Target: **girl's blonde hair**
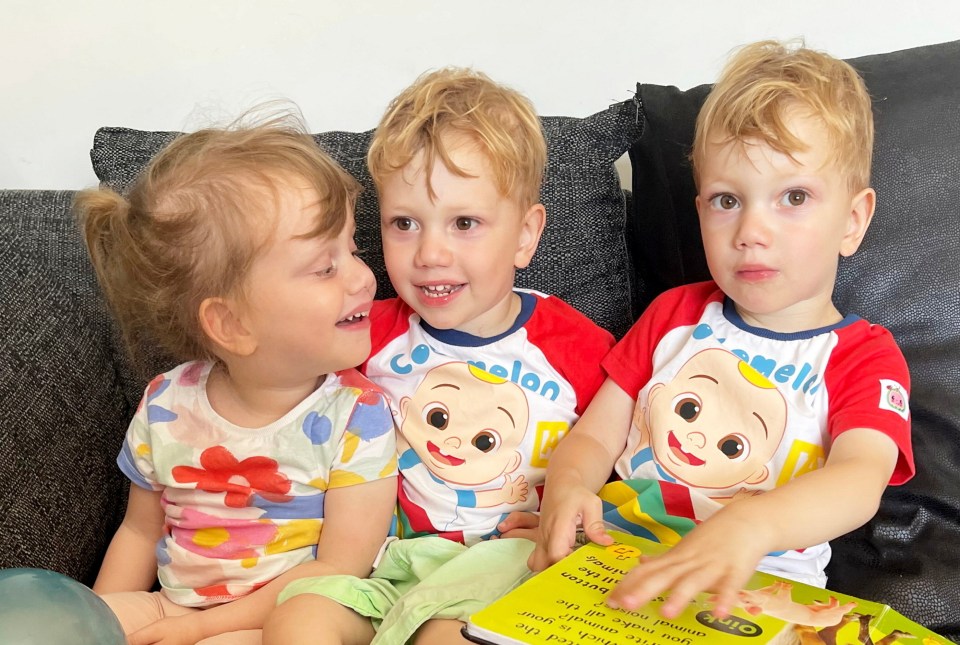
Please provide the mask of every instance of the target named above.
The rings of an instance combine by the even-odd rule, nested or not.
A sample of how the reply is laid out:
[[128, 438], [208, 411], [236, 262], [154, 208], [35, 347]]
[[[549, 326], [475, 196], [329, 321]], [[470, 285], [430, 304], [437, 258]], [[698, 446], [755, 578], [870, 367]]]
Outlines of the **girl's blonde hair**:
[[834, 167], [847, 178], [849, 189], [857, 191], [869, 186], [874, 132], [871, 101], [863, 80], [852, 66], [827, 54], [803, 47], [801, 42], [795, 46], [773, 41], [762, 41], [744, 47], [728, 62], [705, 102], [698, 116], [691, 158], [696, 178], [702, 165], [708, 144], [734, 142], [742, 144], [749, 140], [762, 142], [778, 152], [789, 155], [807, 149], [807, 144], [792, 134], [788, 127], [788, 115], [794, 108], [821, 121], [832, 148]]
[[438, 158], [453, 174], [469, 176], [453, 163], [446, 145], [450, 143], [450, 137], [464, 136], [476, 144], [491, 164], [496, 185], [502, 195], [516, 201], [526, 208], [539, 202], [539, 195], [547, 156], [545, 140], [540, 120], [531, 102], [519, 93], [496, 83], [483, 73], [465, 68], [445, 68], [423, 74], [390, 103], [375, 132], [367, 157], [369, 169], [376, 184], [380, 189], [386, 176], [403, 168], [422, 152], [428, 192], [434, 195], [430, 181], [431, 172]]
[[244, 281], [257, 254], [270, 241], [281, 192], [292, 184], [306, 183], [318, 195], [317, 222], [307, 237], [335, 236], [341, 231], [360, 189], [359, 184], [318, 146], [296, 118], [286, 116], [257, 125], [203, 130], [178, 137], [152, 160], [125, 197], [107, 188], [80, 191], [74, 205], [96, 274], [123, 333], [128, 349], [136, 356], [137, 344], [149, 340], [180, 361], [216, 357], [199, 321], [199, 307], [205, 298], [220, 296], [242, 296]]

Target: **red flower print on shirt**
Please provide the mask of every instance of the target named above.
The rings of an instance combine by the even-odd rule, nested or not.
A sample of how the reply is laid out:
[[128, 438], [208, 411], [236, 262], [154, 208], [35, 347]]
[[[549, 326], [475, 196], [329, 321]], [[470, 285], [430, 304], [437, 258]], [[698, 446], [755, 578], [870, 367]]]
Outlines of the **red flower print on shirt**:
[[226, 492], [224, 505], [234, 508], [248, 507], [251, 497], [255, 494], [274, 502], [283, 503], [289, 501], [293, 498], [284, 494], [290, 491], [291, 483], [287, 477], [278, 471], [278, 465], [276, 461], [267, 457], [255, 456], [239, 461], [223, 446], [215, 446], [203, 451], [200, 458], [201, 468], [178, 466], [173, 468], [172, 474], [176, 481], [183, 483], [196, 482], [198, 489], [213, 493]]

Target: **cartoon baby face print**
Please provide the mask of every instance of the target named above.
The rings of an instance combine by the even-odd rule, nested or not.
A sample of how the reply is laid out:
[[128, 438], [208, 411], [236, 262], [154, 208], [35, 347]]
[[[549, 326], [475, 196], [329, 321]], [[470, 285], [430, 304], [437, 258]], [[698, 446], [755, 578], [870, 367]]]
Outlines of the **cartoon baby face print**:
[[425, 376], [412, 397], [405, 397], [399, 402], [402, 421], [400, 427], [401, 439], [411, 447], [434, 476], [452, 484], [463, 486], [475, 486], [490, 482], [517, 469], [523, 459], [518, 449], [526, 431], [529, 415], [527, 400], [521, 386], [463, 362], [450, 362], [431, 369]]
[[786, 428], [787, 406], [782, 395], [770, 381], [735, 355], [723, 349], [707, 349], [692, 356], [670, 382], [654, 384], [649, 391], [645, 409], [637, 405], [633, 421], [643, 437], [636, 455], [651, 454], [663, 472], [676, 480], [698, 488], [723, 489], [741, 484], [755, 485], [768, 478], [767, 464], [781, 443]]

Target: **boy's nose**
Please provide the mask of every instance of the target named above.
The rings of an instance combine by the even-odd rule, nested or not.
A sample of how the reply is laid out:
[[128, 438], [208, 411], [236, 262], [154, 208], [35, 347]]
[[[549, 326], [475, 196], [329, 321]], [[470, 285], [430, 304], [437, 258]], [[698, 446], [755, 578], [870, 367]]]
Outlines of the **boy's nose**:
[[768, 245], [770, 238], [769, 222], [767, 220], [767, 214], [762, 208], [754, 207], [747, 207], [742, 211], [736, 233], [736, 238], [735, 242], [737, 247], [748, 247], [758, 245]]
[[436, 233], [423, 234], [417, 250], [416, 261], [419, 266], [448, 266], [451, 262], [452, 258], [452, 254], [446, 239], [442, 234]]

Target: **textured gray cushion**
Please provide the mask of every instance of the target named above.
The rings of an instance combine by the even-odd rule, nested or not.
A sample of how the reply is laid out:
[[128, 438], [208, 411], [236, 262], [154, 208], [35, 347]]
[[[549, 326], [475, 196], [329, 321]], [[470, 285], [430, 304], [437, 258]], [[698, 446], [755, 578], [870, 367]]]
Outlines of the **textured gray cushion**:
[[0, 518], [0, 567], [29, 566], [54, 569], [90, 584], [96, 574], [102, 554], [117, 525], [125, 500], [125, 480], [114, 463], [131, 411], [114, 363], [115, 337], [77, 229], [69, 211], [73, 193], [52, 191], [0, 191], [0, 303]]
[[[625, 199], [614, 164], [641, 132], [636, 103], [630, 99], [586, 118], [544, 117], [542, 121], [548, 144], [548, 163], [541, 195], [549, 219], [539, 250], [530, 266], [518, 273], [517, 284], [559, 296], [616, 335], [622, 335], [633, 321], [631, 272], [624, 234], [625, 218]], [[357, 240], [378, 280], [378, 298], [395, 295], [384, 269], [380, 245], [379, 214], [375, 190], [364, 160], [372, 131], [358, 133], [335, 131], [315, 135], [317, 142], [365, 187], [357, 206]], [[141, 131], [124, 128], [107, 127], [97, 130], [91, 155], [94, 169], [101, 182], [121, 191], [127, 188], [154, 155], [179, 133]]]
[[[863, 76], [874, 102], [876, 134], [872, 182], [878, 193], [877, 213], [859, 252], [841, 263], [834, 297], [840, 309], [885, 326], [894, 334], [910, 366], [913, 440], [918, 475], [904, 486], [888, 488], [877, 516], [864, 527], [834, 541], [828, 586], [835, 590], [887, 603], [940, 633], [960, 641], [960, 380], [960, 104], [960, 45], [959, 41], [850, 60]], [[703, 85], [683, 92], [675, 87], [638, 85], [645, 120], [644, 136], [630, 150], [636, 188], [631, 225], [632, 249], [648, 290], [640, 296], [644, 303], [667, 287], [708, 278], [694, 202], [695, 189], [687, 160], [696, 114], [709, 88]]]

